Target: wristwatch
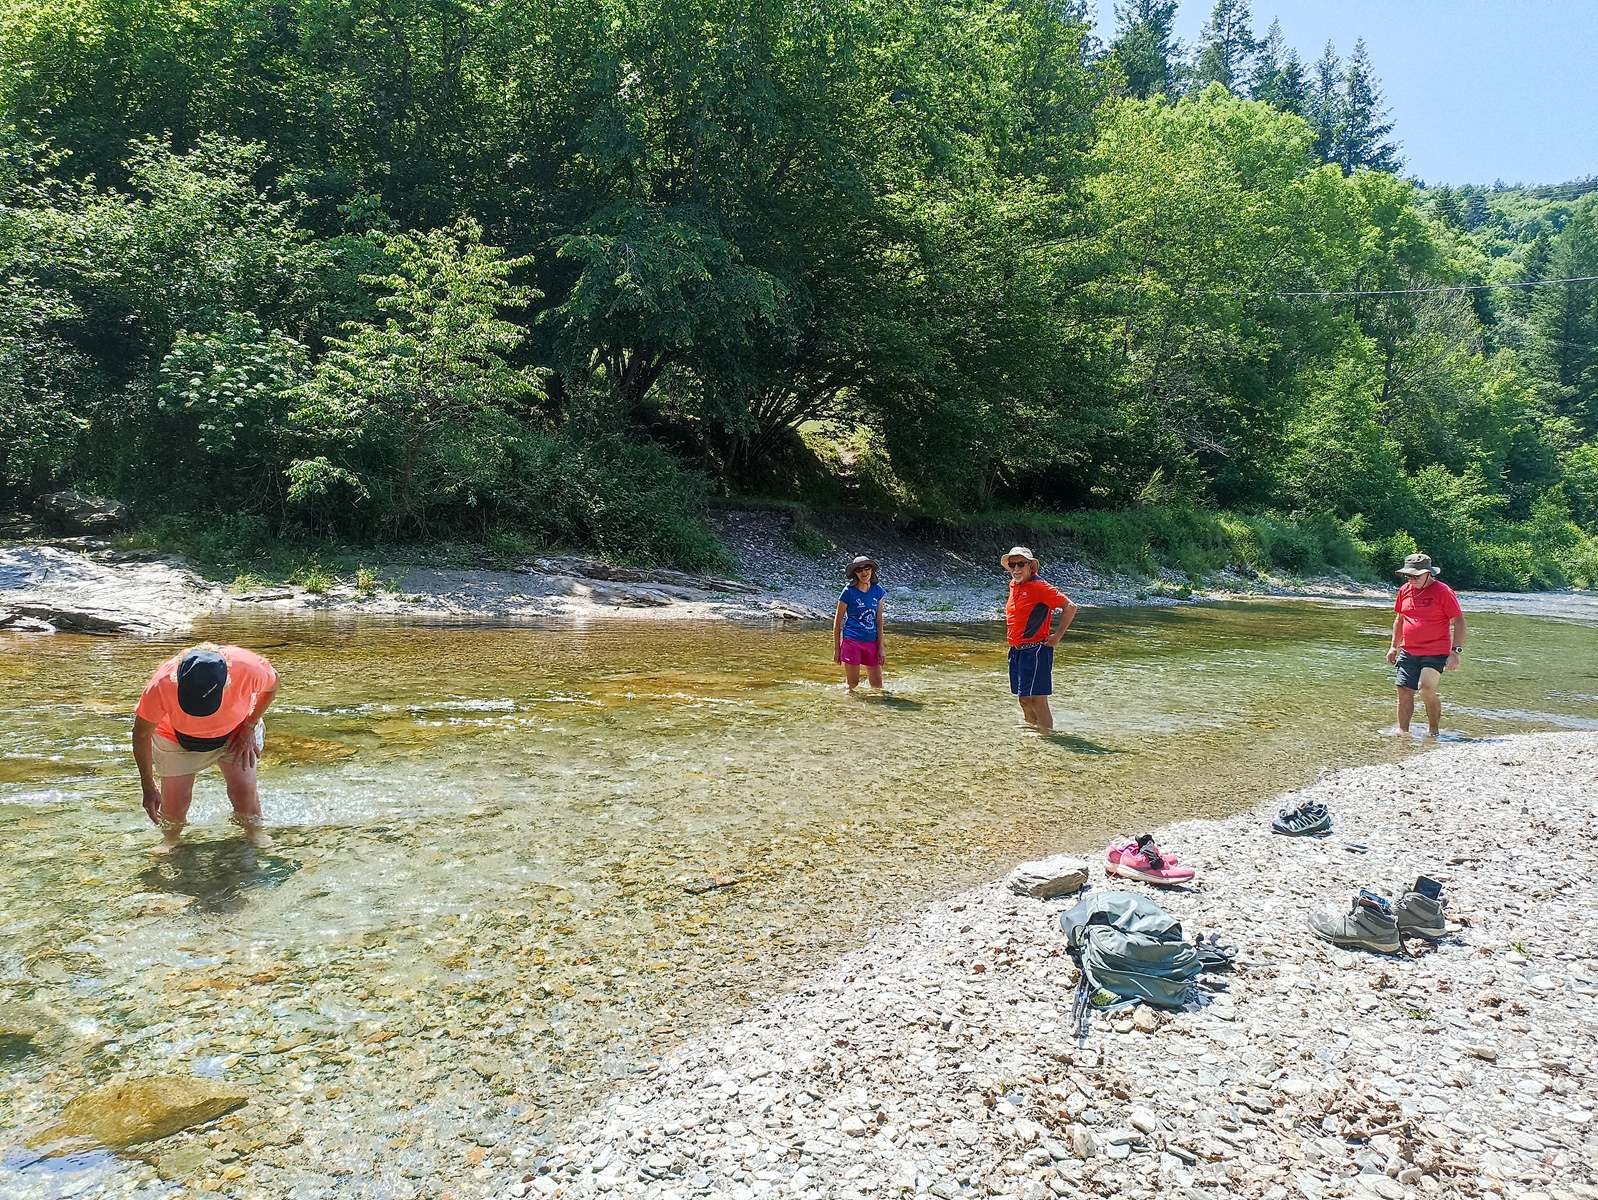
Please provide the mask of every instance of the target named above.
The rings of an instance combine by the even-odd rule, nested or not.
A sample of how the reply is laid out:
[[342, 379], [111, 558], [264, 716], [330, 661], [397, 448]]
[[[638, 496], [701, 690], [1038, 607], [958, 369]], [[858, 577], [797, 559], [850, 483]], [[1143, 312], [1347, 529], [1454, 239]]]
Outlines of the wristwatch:
[[1461, 655], [1464, 647], [1456, 645], [1452, 647], [1452, 653], [1455, 655]]

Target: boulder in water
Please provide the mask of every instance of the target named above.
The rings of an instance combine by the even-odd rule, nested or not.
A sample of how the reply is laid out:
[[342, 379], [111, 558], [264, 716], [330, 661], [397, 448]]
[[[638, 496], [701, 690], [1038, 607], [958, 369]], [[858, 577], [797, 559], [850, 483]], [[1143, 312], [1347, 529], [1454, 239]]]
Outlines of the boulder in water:
[[1089, 869], [1087, 862], [1079, 858], [1062, 855], [1023, 863], [1013, 870], [1007, 879], [1008, 888], [1014, 893], [1044, 899], [1075, 893], [1087, 883]]
[[66, 1141], [89, 1141], [114, 1149], [155, 1141], [221, 1116], [248, 1103], [248, 1094], [238, 1088], [199, 1077], [151, 1077], [106, 1085], [78, 1095], [66, 1104], [59, 1124], [30, 1140], [35, 1147]]
[[35, 509], [43, 520], [57, 530], [77, 534], [97, 534], [111, 532], [120, 528], [126, 523], [126, 507], [119, 502], [71, 490], [63, 490], [40, 497], [35, 504]]

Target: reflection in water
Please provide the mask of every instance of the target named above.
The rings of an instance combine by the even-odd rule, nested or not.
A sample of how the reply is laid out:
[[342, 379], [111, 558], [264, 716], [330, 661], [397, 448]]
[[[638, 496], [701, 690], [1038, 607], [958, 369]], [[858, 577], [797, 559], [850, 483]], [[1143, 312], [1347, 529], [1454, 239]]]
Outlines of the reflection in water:
[[[555, 628], [411, 627], [333, 620], [219, 625], [205, 634], [265, 648], [283, 674], [282, 702], [269, 717], [262, 795], [277, 847], [255, 852], [230, 828], [220, 781], [208, 774], [197, 787], [191, 844], [165, 862], [143, 855], [153, 840], [127, 751], [129, 713], [149, 669], [175, 646], [80, 638], [0, 639], [0, 1030], [34, 1022], [36, 1035], [7, 1044], [0, 1136], [8, 1144], [57, 1115], [66, 1096], [117, 1075], [201, 1073], [249, 1088], [258, 1101], [210, 1134], [161, 1142], [150, 1156], [184, 1153], [188, 1179], [242, 1167], [241, 1189], [264, 1194], [435, 1195], [441, 1178], [474, 1195], [466, 1156], [477, 1147], [483, 1171], [689, 1031], [785, 984], [896, 913], [1044, 849], [1089, 848], [1177, 817], [1229, 810], [1349, 763], [1396, 760], [1421, 749], [1394, 737], [1386, 632], [1361, 609], [1256, 605], [1083, 613], [1057, 653], [1054, 737], [1021, 733], [996, 628], [899, 626], [890, 697], [848, 699], [834, 675], [829, 630], [609, 623]], [[1471, 736], [1598, 722], [1587, 624], [1472, 614], [1472, 664], [1445, 683], [1449, 728]], [[694, 893], [683, 885], [723, 875], [737, 885]], [[115, 1171], [149, 1178], [150, 1166], [118, 1159]]]

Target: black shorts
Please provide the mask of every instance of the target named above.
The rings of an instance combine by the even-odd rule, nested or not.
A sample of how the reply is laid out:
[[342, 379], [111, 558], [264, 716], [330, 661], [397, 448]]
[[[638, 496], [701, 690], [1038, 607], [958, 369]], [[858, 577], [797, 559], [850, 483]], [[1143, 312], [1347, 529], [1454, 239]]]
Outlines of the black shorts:
[[1432, 668], [1440, 672], [1444, 671], [1449, 655], [1430, 655], [1416, 656], [1401, 650], [1396, 665], [1396, 684], [1399, 689], [1418, 690], [1421, 673], [1425, 668]]

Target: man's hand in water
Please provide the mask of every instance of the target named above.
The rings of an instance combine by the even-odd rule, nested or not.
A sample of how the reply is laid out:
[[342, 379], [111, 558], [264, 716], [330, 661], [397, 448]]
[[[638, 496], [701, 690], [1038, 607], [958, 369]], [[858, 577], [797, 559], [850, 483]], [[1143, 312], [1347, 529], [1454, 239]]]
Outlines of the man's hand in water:
[[233, 754], [238, 765], [247, 770], [252, 769], [256, 766], [259, 758], [259, 751], [256, 745], [256, 733], [258, 726], [255, 721], [248, 721], [238, 727], [230, 737], [229, 749]]
[[159, 825], [159, 818], [158, 813], [162, 798], [158, 784], [152, 784], [144, 789], [142, 806], [152, 824]]

